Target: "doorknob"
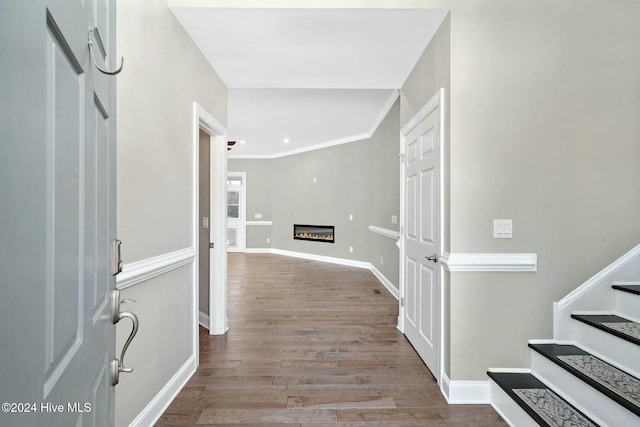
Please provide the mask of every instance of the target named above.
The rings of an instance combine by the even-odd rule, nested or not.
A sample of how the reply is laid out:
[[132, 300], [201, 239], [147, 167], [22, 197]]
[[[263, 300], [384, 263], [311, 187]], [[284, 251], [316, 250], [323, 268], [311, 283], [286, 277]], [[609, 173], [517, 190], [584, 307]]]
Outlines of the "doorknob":
[[434, 253], [433, 255], [429, 256], [425, 256], [426, 259], [435, 263], [439, 262], [438, 261], [438, 255]]

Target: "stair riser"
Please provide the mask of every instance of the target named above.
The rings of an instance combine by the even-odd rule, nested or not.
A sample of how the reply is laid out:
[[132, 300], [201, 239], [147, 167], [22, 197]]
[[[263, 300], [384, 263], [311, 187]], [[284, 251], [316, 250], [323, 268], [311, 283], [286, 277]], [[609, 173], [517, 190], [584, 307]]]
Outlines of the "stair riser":
[[638, 417], [634, 414], [607, 397], [555, 363], [531, 349], [531, 356], [532, 372], [557, 393], [580, 410], [595, 422], [601, 425], [618, 426], [630, 426], [638, 424]]
[[623, 317], [630, 318], [637, 321], [640, 321], [640, 295], [630, 293], [617, 290], [615, 293], [614, 303], [616, 312]]
[[492, 406], [511, 427], [540, 427], [512, 398], [499, 386], [492, 380], [490, 380], [490, 389]]
[[636, 345], [596, 328], [574, 319], [572, 319], [571, 326], [571, 340], [580, 346], [588, 350], [596, 356], [636, 377], [640, 377], [640, 348]]

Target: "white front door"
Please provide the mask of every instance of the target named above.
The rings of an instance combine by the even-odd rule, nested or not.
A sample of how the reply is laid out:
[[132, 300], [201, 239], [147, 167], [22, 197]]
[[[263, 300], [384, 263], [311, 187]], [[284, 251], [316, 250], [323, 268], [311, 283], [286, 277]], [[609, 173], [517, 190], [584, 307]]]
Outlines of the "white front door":
[[18, 404], [0, 412], [0, 426], [114, 426], [114, 388], [111, 383], [110, 364], [115, 355], [115, 330], [111, 310], [111, 295], [116, 283], [110, 255], [115, 236], [115, 77], [102, 74], [92, 63], [88, 42], [92, 39], [97, 62], [102, 67], [115, 65], [115, 1], [106, 0], [76, 1], [50, 0], [33, 0], [22, 2], [8, 2], [0, 7], [2, 92], [2, 129], [0, 214], [3, 246], [1, 328], [1, 401]]
[[438, 381], [440, 365], [440, 275], [438, 259], [440, 232], [439, 204], [440, 190], [440, 111], [438, 94], [416, 117], [403, 131], [404, 174], [404, 208], [402, 237], [404, 250], [403, 263], [403, 292], [404, 306], [403, 321], [405, 334]]

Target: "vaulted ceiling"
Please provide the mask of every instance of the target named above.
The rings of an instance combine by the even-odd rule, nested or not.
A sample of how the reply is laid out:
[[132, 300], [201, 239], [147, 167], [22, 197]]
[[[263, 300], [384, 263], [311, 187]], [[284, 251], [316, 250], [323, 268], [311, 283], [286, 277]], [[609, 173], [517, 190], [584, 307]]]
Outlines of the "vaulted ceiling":
[[230, 153], [230, 157], [272, 157], [369, 137], [393, 103], [400, 88], [446, 15], [446, 10], [419, 9], [348, 9], [196, 7], [171, 3], [172, 11], [229, 89], [228, 138], [239, 141]]

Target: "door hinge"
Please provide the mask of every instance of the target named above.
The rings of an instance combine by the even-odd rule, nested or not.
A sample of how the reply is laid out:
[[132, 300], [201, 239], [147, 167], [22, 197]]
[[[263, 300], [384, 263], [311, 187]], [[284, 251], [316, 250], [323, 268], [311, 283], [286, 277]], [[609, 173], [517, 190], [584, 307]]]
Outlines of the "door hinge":
[[212, 249], [214, 248], [214, 243], [212, 242], [209, 243], [209, 248]]
[[406, 298], [402, 297], [400, 299], [400, 306], [403, 307], [405, 306], [405, 299]]

